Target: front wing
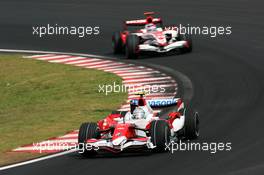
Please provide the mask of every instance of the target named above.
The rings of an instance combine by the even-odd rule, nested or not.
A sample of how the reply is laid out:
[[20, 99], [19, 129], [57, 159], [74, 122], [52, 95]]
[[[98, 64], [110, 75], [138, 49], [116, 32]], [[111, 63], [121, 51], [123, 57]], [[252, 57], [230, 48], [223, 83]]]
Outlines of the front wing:
[[143, 138], [136, 138], [127, 140], [124, 142], [119, 142], [118, 144], [118, 140], [114, 140], [100, 139], [89, 139], [86, 144], [90, 147], [94, 149], [96, 151], [107, 151], [116, 152], [120, 152], [126, 149], [140, 148], [144, 148], [151, 149], [156, 148], [150, 140], [150, 137], [145, 137]]
[[186, 47], [186, 45], [188, 45], [187, 41], [177, 41], [175, 42], [170, 44], [163, 47], [158, 46], [154, 46], [147, 44], [143, 44], [139, 45], [139, 51], [148, 52], [156, 52], [161, 53], [168, 52], [175, 49], [178, 49]]

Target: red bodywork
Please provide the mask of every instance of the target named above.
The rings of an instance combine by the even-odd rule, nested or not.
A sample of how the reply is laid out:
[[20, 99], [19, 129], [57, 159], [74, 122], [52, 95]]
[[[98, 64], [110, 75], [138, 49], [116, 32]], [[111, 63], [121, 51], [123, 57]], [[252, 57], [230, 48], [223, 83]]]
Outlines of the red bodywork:
[[[157, 24], [163, 25], [162, 24], [162, 19], [160, 18], [152, 18], [154, 17], [150, 16], [154, 14], [154, 12], [146, 12], [143, 14], [147, 17], [145, 19], [141, 19], [125, 21], [123, 25], [123, 30], [120, 34], [120, 36], [122, 40], [123, 44], [126, 44], [126, 38], [130, 33], [130, 31], [128, 29], [129, 26], [143, 26], [150, 23]], [[140, 30], [138, 30], [134, 32], [140, 33], [143, 31]]]
[[[148, 137], [137, 136], [135, 131], [138, 129], [133, 123], [126, 123], [121, 121], [124, 121], [124, 115], [122, 115], [118, 113], [119, 114], [110, 114], [105, 118], [97, 122], [97, 124], [100, 134], [101, 132], [100, 137], [96, 139], [94, 138], [86, 140], [87, 143], [94, 143], [101, 140], [109, 140], [113, 141], [124, 138], [124, 137], [128, 140], [130, 140], [142, 142], [146, 142], [148, 139]], [[182, 115], [181, 112], [170, 112], [167, 119], [158, 119], [161, 120], [165, 120], [168, 124], [170, 128], [173, 128], [172, 124], [174, 120]], [[139, 101], [136, 105], [132, 103], [133, 100], [131, 102], [131, 111], [132, 111], [138, 106], [144, 106], [148, 104], [142, 94], [139, 98], [133, 99]], [[178, 109], [181, 108], [182, 104], [183, 104], [182, 100], [178, 100], [177, 105]], [[150, 129], [150, 125], [151, 121], [150, 121], [143, 130], [147, 131]], [[117, 150], [104, 147], [104, 149], [109, 151], [116, 152]], [[108, 137], [110, 133], [111, 137]], [[155, 117], [155, 115], [152, 116]]]
[[[124, 116], [123, 116], [120, 114], [109, 114], [106, 118], [102, 119], [97, 122], [98, 127], [100, 131], [104, 131], [108, 132], [107, 130], [112, 127], [113, 128], [115, 128], [114, 133], [119, 132], [115, 130], [118, 128], [120, 129], [122, 128], [118, 126], [125, 126], [126, 129], [119, 131], [123, 134], [121, 135], [127, 135], [130, 137], [135, 136], [133, 129], [135, 127], [128, 123], [118, 123], [118, 121], [123, 120]], [[180, 112], [172, 112], [168, 114], [168, 118], [166, 120], [171, 128], [172, 128], [172, 124], [175, 119], [180, 117], [183, 114]], [[133, 99], [138, 101], [138, 105], [134, 105], [130, 104], [130, 110], [133, 114], [134, 109], [138, 106], [144, 106], [147, 104], [146, 100], [143, 96], [141, 97]], [[178, 109], [182, 109], [183, 107], [183, 102], [180, 98], [177, 103], [177, 107]], [[150, 129], [150, 122], [146, 127], [145, 129], [148, 130]], [[126, 132], [132, 132], [130, 133], [124, 133]], [[156, 115], [156, 114], [152, 116], [155, 117]]]
[[154, 32], [152, 34], [156, 39], [158, 42], [160, 46], [165, 46], [169, 44], [167, 42], [165, 36], [163, 33], [164, 32], [158, 31]]
[[109, 114], [105, 119], [99, 120], [97, 124], [98, 124], [99, 130], [106, 130], [110, 128], [110, 127], [114, 127], [118, 122], [114, 119], [118, 119], [122, 118], [122, 115], [120, 114]]
[[132, 124], [123, 123], [119, 123], [121, 124], [117, 124], [114, 131], [113, 135], [112, 140], [116, 139], [122, 136], [124, 136], [128, 139], [130, 139], [136, 137], [135, 130], [134, 131], [134, 126], [130, 125]]
[[168, 119], [169, 120], [167, 120], [170, 127], [171, 128], [173, 128], [172, 124], [173, 122], [176, 118], [180, 118], [182, 114], [179, 112], [171, 112], [170, 114], [169, 112]]

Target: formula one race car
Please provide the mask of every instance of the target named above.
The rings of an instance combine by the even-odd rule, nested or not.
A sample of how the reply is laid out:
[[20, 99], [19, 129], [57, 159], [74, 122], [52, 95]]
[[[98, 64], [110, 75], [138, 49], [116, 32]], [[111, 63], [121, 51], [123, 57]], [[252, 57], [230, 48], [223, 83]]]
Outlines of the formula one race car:
[[[183, 139], [196, 139], [199, 135], [199, 120], [197, 112], [192, 112], [190, 108], [185, 108], [183, 102], [180, 98], [153, 100], [146, 100], [144, 97], [144, 93], [138, 93], [139, 98], [131, 100], [130, 105], [130, 111], [124, 112], [114, 112], [96, 123], [84, 123], [80, 126], [78, 139], [79, 153], [86, 156], [95, 156], [99, 151], [106, 152], [104, 151], [116, 153], [126, 150], [137, 150], [135, 149], [151, 150], [155, 152], [161, 152], [165, 151], [166, 145], [172, 141], [176, 142]], [[175, 105], [175, 112], [170, 112], [166, 118], [162, 118], [153, 112], [152, 108], [159, 107], [171, 106]]]
[[112, 37], [112, 42], [113, 50], [115, 54], [121, 53], [125, 53], [127, 58], [136, 58], [142, 53], [166, 53], [172, 51], [178, 50], [182, 52], [192, 52], [192, 41], [191, 36], [186, 33], [182, 35], [176, 26], [163, 27], [161, 18], [154, 18], [151, 16], [155, 13], [151, 12], [147, 12], [143, 14], [146, 16], [146, 19], [142, 19], [126, 21], [125, 20], [123, 30], [120, 32], [115, 32]]

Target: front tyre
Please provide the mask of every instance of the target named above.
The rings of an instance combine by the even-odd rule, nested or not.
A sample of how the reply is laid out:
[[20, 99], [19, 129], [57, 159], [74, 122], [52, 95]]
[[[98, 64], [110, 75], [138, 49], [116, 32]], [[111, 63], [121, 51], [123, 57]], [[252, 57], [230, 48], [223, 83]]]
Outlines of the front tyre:
[[80, 154], [87, 157], [91, 157], [96, 155], [98, 153], [94, 150], [87, 150], [85, 147], [86, 141], [89, 139], [94, 138], [98, 138], [98, 134], [97, 124], [92, 122], [90, 123], [83, 123], [80, 127], [79, 131], [78, 140], [79, 149], [83, 151], [80, 152]]
[[164, 120], [155, 120], [151, 122], [150, 127], [150, 131], [151, 141], [155, 147], [154, 150], [156, 152], [165, 152], [166, 144], [168, 144], [170, 139], [170, 131], [168, 123]]
[[137, 35], [128, 35], [126, 41], [126, 57], [129, 59], [138, 58], [139, 52], [139, 39]]
[[112, 36], [112, 45], [114, 54], [117, 54], [122, 53], [123, 49], [123, 45], [122, 40], [120, 35], [122, 34], [119, 32], [114, 32]]

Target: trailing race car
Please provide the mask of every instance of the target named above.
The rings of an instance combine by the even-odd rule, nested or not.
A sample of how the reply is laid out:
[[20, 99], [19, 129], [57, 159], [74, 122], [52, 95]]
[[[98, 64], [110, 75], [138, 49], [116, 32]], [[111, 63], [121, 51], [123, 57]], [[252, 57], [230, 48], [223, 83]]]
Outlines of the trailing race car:
[[[115, 32], [112, 37], [112, 42], [113, 50], [115, 54], [121, 53], [125, 53], [127, 58], [136, 58], [142, 53], [147, 52], [164, 53], [172, 51], [179, 50], [182, 52], [192, 52], [192, 41], [191, 36], [186, 33], [185, 34], [181, 34], [177, 27], [173, 26], [174, 27], [163, 27], [161, 18], [154, 18], [151, 16], [155, 13], [151, 12], [147, 12], [143, 14], [146, 16], [146, 19], [142, 19], [126, 21], [124, 23], [123, 31]], [[141, 27], [144, 26], [144, 28]]]
[[[152, 150], [156, 152], [163, 152], [168, 144], [172, 141], [176, 142], [183, 139], [196, 139], [199, 135], [199, 117], [197, 112], [192, 112], [191, 108], [185, 108], [181, 98], [153, 100], [146, 100], [144, 97], [144, 93], [138, 93], [139, 98], [131, 100], [130, 105], [130, 111], [124, 112], [114, 112], [96, 123], [88, 122], [90, 123], [84, 123], [80, 126], [78, 139], [79, 153], [86, 156], [93, 156], [102, 150], [102, 152], [106, 151], [116, 153], [131, 149], [133, 150], [137, 149]], [[153, 112], [152, 108], [159, 107], [170, 106], [172, 105], [176, 105], [175, 111], [168, 114], [167, 118], [162, 118]]]

